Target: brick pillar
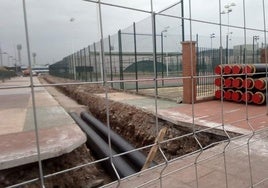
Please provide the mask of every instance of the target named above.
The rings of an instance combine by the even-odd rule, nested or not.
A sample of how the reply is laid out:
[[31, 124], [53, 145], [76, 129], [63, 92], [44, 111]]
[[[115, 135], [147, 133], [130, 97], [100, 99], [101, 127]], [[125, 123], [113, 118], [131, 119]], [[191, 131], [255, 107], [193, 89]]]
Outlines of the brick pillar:
[[[186, 103], [191, 104], [192, 102], [196, 102], [196, 90], [197, 92], [196, 83], [196, 78], [193, 78], [193, 76], [196, 76], [196, 51], [195, 46], [196, 42], [192, 41], [186, 41], [181, 43], [182, 45], [182, 59], [183, 73], [183, 77], [191, 77], [189, 78], [183, 78], [183, 103]], [[193, 88], [192, 86], [193, 84]], [[192, 97], [193, 95], [193, 99]]]

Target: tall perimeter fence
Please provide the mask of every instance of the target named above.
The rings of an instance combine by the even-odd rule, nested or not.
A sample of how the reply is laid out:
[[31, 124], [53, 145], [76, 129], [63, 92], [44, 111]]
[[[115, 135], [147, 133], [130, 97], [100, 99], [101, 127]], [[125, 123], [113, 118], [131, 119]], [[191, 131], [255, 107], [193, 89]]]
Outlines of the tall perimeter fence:
[[[145, 89], [153, 89], [153, 113], [154, 117], [152, 129], [153, 138], [157, 138], [162, 128], [166, 126], [172, 131], [181, 133], [173, 137], [165, 137], [151, 144], [147, 144], [130, 151], [113, 154], [110, 137], [108, 136], [109, 156], [105, 158], [51, 174], [40, 173], [40, 178], [32, 181], [40, 181], [41, 186], [45, 187], [46, 178], [61, 174], [106, 161], [110, 162], [116, 175], [116, 181], [103, 187], [124, 187], [126, 181], [134, 181], [126, 187], [236, 187], [266, 187], [268, 179], [266, 169], [260, 168], [268, 164], [264, 162], [267, 157], [267, 147], [263, 141], [267, 139], [267, 121], [268, 105], [267, 101], [260, 114], [251, 115], [252, 107], [247, 103], [238, 105], [231, 112], [227, 106], [231, 104], [221, 98], [216, 105], [211, 103], [202, 106], [194, 100], [196, 87], [197, 97], [213, 96], [216, 89], [214, 80], [223, 75], [215, 75], [214, 69], [217, 65], [230, 64], [244, 64], [267, 63], [261, 51], [266, 51], [267, 41], [267, 14], [268, 6], [265, 1], [235, 0], [233, 4], [224, 0], [215, 1], [185, 0], [174, 2], [170, 5], [161, 5], [160, 11], [156, 1], [145, 1], [149, 6], [142, 8], [138, 4], [144, 1], [133, 2], [131, 6], [126, 2], [116, 1], [104, 1], [85, 0], [91, 6], [96, 6], [98, 15], [94, 21], [98, 23], [100, 40], [68, 55], [61, 60], [52, 64], [49, 69], [51, 76], [66, 78], [68, 83], [61, 83], [47, 84], [43, 87], [97, 84], [105, 88], [105, 102], [106, 122], [109, 136], [111, 132], [111, 104], [109, 99], [111, 87], [123, 91], [129, 91], [140, 92]], [[114, 166], [114, 158], [138, 151], [149, 150], [156, 147], [162, 162], [156, 166], [134, 174], [127, 178], [121, 177]], [[160, 100], [158, 96], [161, 89], [175, 87], [182, 88], [176, 90], [182, 94], [186, 82], [188, 87], [190, 101], [186, 110], [186, 104], [173, 104], [183, 105], [176, 116], [187, 111], [191, 114], [185, 117], [179, 122], [163, 124], [163, 110], [159, 106]], [[146, 19], [131, 24], [128, 28], [120, 29], [117, 33], [104, 35], [110, 21], [104, 21], [117, 10], [122, 18], [128, 15], [140, 13], [146, 15]], [[196, 149], [183, 148], [188, 151], [170, 158], [169, 151], [176, 141], [182, 143], [182, 148], [191, 142], [195, 143]], [[229, 129], [231, 125], [237, 125], [238, 129], [243, 122], [245, 132], [239, 134], [234, 130]], [[243, 108], [243, 115], [231, 120], [229, 114], [238, 110]], [[189, 44], [188, 57], [184, 58], [183, 43]], [[256, 128], [257, 117], [263, 117], [264, 125]], [[263, 161], [253, 160], [253, 155], [263, 153]], [[212, 123], [208, 120], [201, 119], [209, 116], [213, 119], [217, 119], [218, 123]], [[242, 174], [246, 174], [243, 182], [235, 182]], [[216, 109], [212, 114], [202, 114], [208, 109]], [[208, 144], [204, 144], [204, 135], [209, 135], [206, 139], [212, 139]], [[38, 151], [39, 166], [42, 166], [41, 155]], [[206, 170], [210, 168], [214, 169], [212, 177]], [[134, 180], [131, 178], [139, 178], [147, 176], [147, 180]], [[172, 185], [173, 181], [180, 179], [181, 184]], [[242, 164], [242, 168], [233, 169], [238, 164]], [[28, 184], [31, 180], [13, 186]], [[188, 69], [188, 75], [183, 74], [184, 69]], [[186, 125], [187, 131], [178, 127]], [[36, 136], [38, 139], [38, 126], [36, 126]], [[261, 150], [255, 150], [257, 146]], [[31, 83], [31, 87], [36, 86]], [[237, 159], [237, 155], [242, 157]], [[219, 168], [224, 170], [219, 172]], [[182, 61], [186, 58], [187, 62]]]
[[[116, 89], [134, 91], [138, 93], [140, 89], [152, 89], [156, 86], [153, 80], [145, 80], [157, 78], [157, 88], [176, 87], [182, 87], [182, 80], [175, 80], [171, 78], [183, 76], [182, 55], [182, 50], [181, 43], [183, 38], [190, 38], [188, 34], [183, 34], [168, 33], [169, 26], [164, 27], [162, 26], [157, 27], [157, 20], [161, 15], [155, 14], [156, 23], [155, 44], [153, 44], [152, 39], [153, 34], [150, 32], [150, 28], [142, 29], [149, 25], [151, 21], [150, 17], [143, 20], [125, 29], [120, 30], [115, 34], [107, 37], [100, 41], [83, 48], [72, 54], [63, 58], [62, 60], [52, 64], [49, 69], [51, 75], [59, 77], [83, 81], [96, 82], [105, 80], [109, 83], [111, 87]], [[236, 37], [234, 44], [229, 45], [234, 39], [227, 35], [216, 39], [214, 32], [208, 36], [200, 36], [196, 34], [191, 37], [196, 43], [196, 64], [197, 78], [197, 97], [208, 97], [213, 96], [216, 89], [214, 82], [214, 70], [217, 65], [224, 64], [252, 64], [261, 62], [261, 50], [264, 49], [264, 43], [261, 44], [256, 42], [253, 35], [253, 44], [247, 45], [243, 45], [243, 38]], [[103, 41], [103, 54], [100, 53], [101, 41]], [[128, 80], [128, 82], [113, 82], [117, 80]], [[220, 47], [218, 42], [224, 42], [224, 46]], [[155, 45], [155, 59], [154, 61], [153, 46]], [[176, 27], [176, 32], [181, 33]], [[216, 42], [213, 47], [212, 42]], [[250, 40], [251, 36], [246, 38]]]

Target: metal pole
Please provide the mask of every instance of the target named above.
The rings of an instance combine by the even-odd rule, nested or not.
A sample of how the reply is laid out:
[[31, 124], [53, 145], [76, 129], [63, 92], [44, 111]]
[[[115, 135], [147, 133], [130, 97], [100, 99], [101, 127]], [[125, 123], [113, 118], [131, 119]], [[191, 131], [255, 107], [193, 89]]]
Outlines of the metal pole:
[[[199, 72], [199, 70], [200, 66], [199, 68], [200, 63], [199, 50], [199, 36], [200, 35], [196, 34], [196, 52], [197, 60], [197, 64], [196, 71], [198, 76]], [[192, 69], [194, 68], [193, 66]]]
[[86, 62], [86, 48], [83, 49], [84, 53], [84, 73], [85, 81], [88, 81], [87, 76], [87, 71], [86, 67], [87, 69]]
[[75, 54], [73, 51], [72, 55], [73, 69], [73, 79], [76, 80], [76, 64], [75, 61], [76, 63], [75, 58]]
[[254, 37], [256, 36], [253, 36], [253, 53], [252, 58], [253, 62], [252, 62], [254, 65], [254, 52], [255, 48], [254, 50], [254, 44], [255, 38]]
[[[134, 21], [133, 25], [134, 37], [134, 49], [135, 63], [135, 76], [136, 80], [137, 80], [138, 80], [138, 70], [137, 57], [137, 47], [136, 32], [136, 25]], [[138, 82], [139, 81], [136, 81], [136, 91], [138, 94]]]
[[182, 21], [181, 25], [182, 23], [182, 41], [184, 42], [185, 41], [185, 37], [184, 24], [184, 0], [181, 0], [181, 14], [182, 20], [180, 21]]
[[77, 80], [77, 76], [76, 69], [78, 65], [77, 53], [76, 52], [72, 55], [74, 55], [74, 70], [75, 76], [75, 80]]
[[212, 67], [212, 52], [213, 54], [212, 49], [212, 36], [210, 36], [211, 42], [210, 55], [210, 64]]
[[73, 64], [71, 55], [68, 56], [69, 64], [69, 77], [71, 80], [73, 76], [72, 75], [73, 67], [71, 66], [73, 66], [72, 62]]
[[162, 72], [162, 88], [164, 85], [164, 79], [163, 81], [164, 75], [164, 71], [163, 73], [164, 65], [164, 59], [163, 52], [164, 54], [163, 49], [163, 32], [161, 32], [161, 57], [162, 69], [161, 74]]
[[91, 62], [91, 53], [90, 46], [88, 46], [89, 59], [90, 73], [90, 80], [92, 83], [92, 72], [93, 70]]
[[82, 73], [82, 57], [81, 50], [80, 50], [76, 53], [78, 53], [79, 65], [79, 80], [82, 81], [83, 80]]
[[[112, 52], [111, 54], [112, 49], [111, 44], [111, 39], [109, 34], [108, 38], [109, 42], [109, 59], [110, 63], [109, 61], [110, 65], [110, 77], [111, 81], [113, 81], [113, 77], [112, 62]], [[111, 83], [111, 87], [113, 87], [113, 83]]]
[[228, 24], [227, 22], [228, 28], [227, 26], [228, 32], [227, 33], [229, 36], [229, 12], [230, 14], [229, 10], [227, 10], [227, 14]]
[[27, 17], [25, 0], [22, 0], [23, 6], [24, 21], [25, 27], [26, 40], [27, 48], [27, 54], [29, 65], [30, 73], [31, 91], [32, 96], [33, 114], [34, 118], [35, 134], [36, 139], [37, 155], [38, 160], [39, 170], [40, 179], [41, 187], [45, 188], [44, 181], [43, 171], [42, 167], [42, 163], [40, 153], [39, 136], [37, 122], [36, 107], [35, 100], [35, 96], [34, 89], [32, 72], [31, 63], [31, 58], [30, 47], [28, 30]]
[[227, 34], [226, 37], [226, 64], [229, 64], [228, 57], [229, 55], [228, 50], [228, 46], [229, 34]]
[[102, 81], [106, 82], [106, 73], [105, 73], [106, 71], [104, 61], [104, 43], [103, 30], [102, 17], [101, 6], [100, 2], [102, 1], [99, 0], [98, 7], [98, 11], [99, 27], [101, 41], [100, 39], [100, 63], [101, 69]]
[[157, 81], [158, 75], [157, 59], [157, 55], [156, 40], [156, 29], [155, 18], [155, 14], [153, 11], [152, 16], [152, 21], [153, 37], [153, 61], [154, 65], [155, 79], [155, 83], [156, 95], [158, 95], [158, 79]]
[[95, 81], [98, 81], [98, 77], [97, 68], [97, 58], [96, 49], [96, 45], [95, 41], [93, 45], [94, 47], [94, 54], [95, 68]]
[[[122, 49], [122, 43], [121, 34], [121, 30], [119, 30], [118, 33], [118, 38], [119, 54], [119, 68], [120, 80], [121, 80], [125, 79], [123, 77], [123, 64]], [[124, 89], [124, 83], [122, 82], [120, 82], [120, 89]]]

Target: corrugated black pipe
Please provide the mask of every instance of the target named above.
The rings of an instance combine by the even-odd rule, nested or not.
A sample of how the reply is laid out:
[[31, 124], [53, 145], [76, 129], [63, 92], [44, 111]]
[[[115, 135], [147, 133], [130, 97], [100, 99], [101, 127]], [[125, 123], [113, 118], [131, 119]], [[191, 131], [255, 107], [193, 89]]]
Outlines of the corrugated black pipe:
[[[109, 150], [110, 151], [108, 144], [90, 127], [75, 113], [71, 112], [73, 113], [69, 113], [74, 120], [86, 134], [87, 136], [87, 145], [95, 155], [97, 159], [100, 159], [105, 158], [110, 156]], [[123, 157], [119, 156], [117, 157], [113, 157], [112, 161], [113, 161], [114, 165], [118, 172], [121, 178], [126, 177], [133, 174], [137, 172], [131, 167]], [[110, 160], [106, 160], [103, 162], [106, 168], [105, 168], [109, 173], [115, 177], [115, 173], [110, 162]], [[116, 155], [117, 154], [112, 148], [112, 155]]]
[[[142, 153], [139, 151], [133, 151], [135, 148], [130, 144], [123, 138], [112, 130], [110, 130], [110, 135], [112, 146], [120, 153], [129, 152], [127, 151], [132, 151], [133, 152], [128, 153], [124, 155], [128, 161], [129, 160], [132, 163], [134, 168], [139, 171], [141, 170], [146, 160], [146, 156]], [[81, 118], [86, 122], [97, 132], [105, 139], [109, 138], [108, 137], [108, 127], [106, 126], [101, 122], [93, 116], [86, 112], [81, 112]], [[154, 166], [157, 164], [154, 162], [149, 166]]]

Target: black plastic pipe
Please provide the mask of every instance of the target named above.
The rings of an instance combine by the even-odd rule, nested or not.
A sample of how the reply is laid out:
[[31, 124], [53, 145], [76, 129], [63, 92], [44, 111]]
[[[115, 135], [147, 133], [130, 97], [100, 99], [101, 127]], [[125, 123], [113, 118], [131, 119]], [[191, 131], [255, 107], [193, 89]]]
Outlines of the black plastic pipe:
[[[87, 145], [92, 151], [95, 155], [97, 159], [102, 159], [110, 156], [110, 150], [108, 144], [90, 127], [76, 114], [76, 113], [72, 112], [70, 114], [71, 116], [74, 120], [86, 134], [87, 136]], [[117, 157], [113, 157], [112, 160], [114, 165], [120, 176], [120, 178], [126, 177], [133, 174], [137, 172], [136, 170], [131, 167], [123, 157], [119, 156]], [[110, 160], [103, 161], [107, 171], [115, 177], [115, 173], [112, 167], [111, 162]], [[113, 149], [111, 151], [113, 156], [117, 154]]]
[[[130, 151], [132, 152], [125, 154], [126, 158], [132, 162], [136, 170], [140, 171], [142, 168], [146, 160], [146, 158], [144, 154], [143, 154], [139, 151], [132, 151], [133, 150], [135, 149], [132, 145], [127, 142], [126, 140], [116, 133], [114, 131], [110, 130], [110, 136], [112, 145], [120, 152], [122, 153]], [[108, 127], [106, 126], [101, 122], [93, 116], [86, 112], [81, 112], [81, 118], [91, 126], [94, 130], [102, 135], [102, 137], [107, 139], [108, 137]], [[150, 165], [151, 167], [155, 165], [157, 164], [154, 162]]]
[[244, 73], [253, 74], [251, 73], [255, 74], [253, 73], [258, 73], [262, 72], [265, 73], [268, 68], [266, 64], [249, 64], [245, 66], [244, 69]]

